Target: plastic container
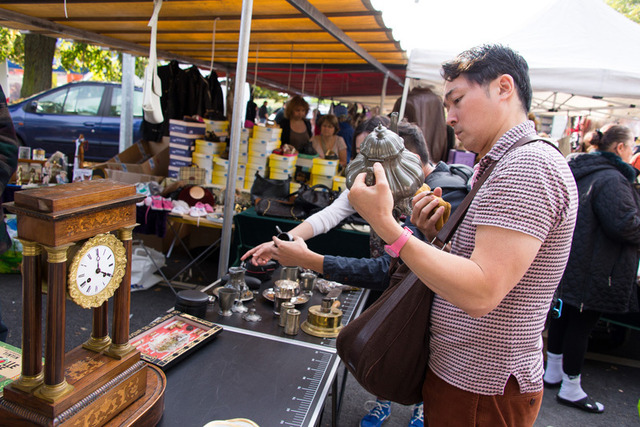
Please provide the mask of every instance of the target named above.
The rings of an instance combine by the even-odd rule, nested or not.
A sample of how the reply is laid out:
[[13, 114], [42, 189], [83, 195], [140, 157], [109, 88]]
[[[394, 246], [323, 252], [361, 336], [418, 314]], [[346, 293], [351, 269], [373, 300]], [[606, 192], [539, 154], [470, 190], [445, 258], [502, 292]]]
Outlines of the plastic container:
[[323, 175], [311, 174], [311, 181], [310, 185], [312, 186], [314, 185], [321, 184], [331, 188], [333, 184], [333, 175]]
[[346, 188], [346, 177], [338, 176], [334, 176], [333, 179], [333, 183], [332, 190], [337, 191], [344, 191]]
[[212, 155], [217, 154], [221, 154], [225, 151], [226, 147], [226, 142], [214, 142], [198, 139], [195, 143], [195, 152], [202, 154], [207, 154]]
[[207, 170], [211, 170], [213, 167], [212, 156], [210, 155], [194, 152], [192, 155], [193, 164]]
[[339, 160], [328, 160], [317, 157], [313, 159], [313, 165], [311, 171], [312, 175], [316, 174], [319, 175], [332, 175], [330, 176], [336, 175], [339, 164]]
[[271, 169], [269, 173], [269, 178], [271, 179], [275, 179], [284, 180], [289, 178], [292, 174], [289, 170]]
[[288, 169], [292, 169], [296, 164], [297, 156], [293, 155], [293, 156], [280, 155], [276, 154], [271, 154], [268, 161], [269, 167], [273, 168]]
[[299, 153], [297, 158], [296, 165], [297, 166], [308, 172], [310, 171], [312, 166], [313, 166], [313, 160], [314, 158], [318, 158], [318, 154], [314, 155], [303, 154]]

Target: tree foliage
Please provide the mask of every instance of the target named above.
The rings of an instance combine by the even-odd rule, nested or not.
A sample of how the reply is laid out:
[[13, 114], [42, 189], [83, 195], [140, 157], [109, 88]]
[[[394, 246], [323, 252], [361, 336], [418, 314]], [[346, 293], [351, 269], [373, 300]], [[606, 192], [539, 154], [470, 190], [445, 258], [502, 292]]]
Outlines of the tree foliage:
[[287, 99], [288, 99], [288, 95], [272, 90], [264, 88], [257, 86], [252, 86], [253, 92], [253, 99], [271, 99], [277, 102], [282, 102]]
[[606, 0], [606, 3], [614, 9], [627, 17], [637, 23], [640, 23], [640, 0]]
[[24, 63], [24, 35], [17, 31], [1, 27], [0, 28], [0, 61], [7, 59], [15, 63], [22, 64]]

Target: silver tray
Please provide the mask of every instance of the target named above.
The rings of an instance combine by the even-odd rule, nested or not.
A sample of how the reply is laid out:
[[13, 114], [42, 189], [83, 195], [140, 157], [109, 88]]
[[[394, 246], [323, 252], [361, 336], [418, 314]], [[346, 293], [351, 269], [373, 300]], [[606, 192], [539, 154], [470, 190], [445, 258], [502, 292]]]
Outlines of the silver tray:
[[[299, 305], [308, 302], [309, 298], [310, 297], [306, 294], [302, 293], [292, 298], [291, 299], [290, 303], [291, 302], [295, 305]], [[262, 294], [264, 298], [270, 301], [274, 301], [274, 292], [273, 288], [269, 288], [264, 290]]]

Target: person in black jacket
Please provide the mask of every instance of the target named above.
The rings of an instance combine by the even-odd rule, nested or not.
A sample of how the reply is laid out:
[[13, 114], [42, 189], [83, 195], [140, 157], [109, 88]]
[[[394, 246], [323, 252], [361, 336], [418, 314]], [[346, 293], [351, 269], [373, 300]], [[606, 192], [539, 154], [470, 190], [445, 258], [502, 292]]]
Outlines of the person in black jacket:
[[602, 313], [622, 313], [638, 310], [637, 277], [640, 243], [640, 195], [633, 185], [639, 172], [629, 164], [633, 150], [633, 135], [627, 126], [612, 125], [604, 133], [599, 130], [594, 133], [592, 143], [597, 149], [591, 153], [573, 155], [569, 163], [577, 183], [579, 194], [579, 210], [570, 255], [566, 269], [558, 288], [557, 295], [563, 301], [561, 317], [549, 321], [547, 361], [544, 380], [548, 387], [561, 386], [556, 399], [561, 403], [595, 413], [603, 412], [604, 407], [601, 403], [593, 401], [581, 387], [581, 371], [587, 347], [589, 335]]
[[[11, 117], [7, 108], [6, 97], [0, 85], [0, 195], [3, 193], [12, 175], [15, 171], [17, 166], [18, 152], [18, 142]], [[2, 206], [0, 206], [0, 253], [5, 252], [11, 245], [11, 239], [6, 230]], [[5, 341], [8, 334], [8, 329], [3, 322], [0, 313], [0, 341]]]

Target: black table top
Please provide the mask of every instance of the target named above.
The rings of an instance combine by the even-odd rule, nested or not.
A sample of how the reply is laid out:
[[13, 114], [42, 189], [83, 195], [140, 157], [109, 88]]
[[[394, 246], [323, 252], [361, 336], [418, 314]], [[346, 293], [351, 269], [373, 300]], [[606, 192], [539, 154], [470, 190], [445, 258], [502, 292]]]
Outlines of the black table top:
[[[237, 418], [248, 418], [262, 426], [312, 426], [316, 424], [340, 363], [335, 346], [336, 338], [322, 338], [308, 335], [301, 330], [294, 336], [284, 335], [284, 328], [278, 326], [278, 318], [273, 313], [273, 303], [262, 296], [263, 291], [272, 286], [272, 281], [263, 282], [256, 299], [244, 303], [253, 308], [263, 317], [261, 322], [248, 322], [238, 313], [225, 317], [218, 315], [219, 304], [210, 305], [205, 318], [224, 327], [221, 334], [166, 372], [168, 385], [165, 396], [165, 411], [159, 426], [201, 426], [210, 421]], [[344, 325], [358, 315], [364, 305], [368, 291], [359, 290], [341, 293], [340, 297]], [[319, 305], [324, 295], [315, 290], [309, 302], [295, 307], [301, 311], [301, 323], [306, 320], [308, 307]]]

